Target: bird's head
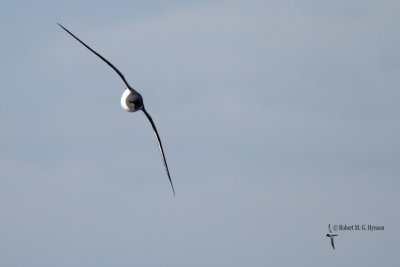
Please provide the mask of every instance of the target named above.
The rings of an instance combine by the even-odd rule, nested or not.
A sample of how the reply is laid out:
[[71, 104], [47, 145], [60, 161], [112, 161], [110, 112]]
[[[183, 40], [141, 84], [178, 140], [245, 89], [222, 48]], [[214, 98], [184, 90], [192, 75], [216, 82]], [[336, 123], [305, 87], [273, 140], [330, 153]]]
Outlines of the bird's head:
[[330, 235], [328, 234], [326, 234], [326, 237], [330, 237]]
[[123, 109], [129, 112], [135, 112], [139, 110], [142, 110], [144, 105], [143, 106], [143, 101], [142, 97], [139, 93], [131, 91], [130, 89], [126, 89], [122, 95], [121, 100], [121, 105]]

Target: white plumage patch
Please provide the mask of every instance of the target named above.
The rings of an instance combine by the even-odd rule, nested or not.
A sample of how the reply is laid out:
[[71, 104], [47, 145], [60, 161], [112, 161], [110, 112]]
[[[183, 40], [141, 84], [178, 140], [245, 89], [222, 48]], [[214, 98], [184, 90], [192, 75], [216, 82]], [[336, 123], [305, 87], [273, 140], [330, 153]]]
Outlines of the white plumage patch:
[[123, 92], [123, 93], [121, 97], [121, 107], [125, 110], [129, 112], [133, 112], [135, 111], [134, 104], [129, 102], [130, 97], [132, 93], [131, 90], [127, 89]]

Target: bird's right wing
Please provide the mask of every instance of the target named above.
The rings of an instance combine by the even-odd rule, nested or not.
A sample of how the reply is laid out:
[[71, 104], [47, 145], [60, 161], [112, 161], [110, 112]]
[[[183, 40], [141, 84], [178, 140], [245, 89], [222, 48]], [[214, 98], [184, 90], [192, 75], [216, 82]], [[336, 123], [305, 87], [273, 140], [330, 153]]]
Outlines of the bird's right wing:
[[88, 49], [96, 55], [112, 68], [121, 78], [128, 88], [129, 89], [134, 92], [136, 92], [128, 83], [123, 74], [110, 62], [94, 50], [82, 41], [76, 36], [63, 26], [59, 23], [57, 24], [73, 37]]

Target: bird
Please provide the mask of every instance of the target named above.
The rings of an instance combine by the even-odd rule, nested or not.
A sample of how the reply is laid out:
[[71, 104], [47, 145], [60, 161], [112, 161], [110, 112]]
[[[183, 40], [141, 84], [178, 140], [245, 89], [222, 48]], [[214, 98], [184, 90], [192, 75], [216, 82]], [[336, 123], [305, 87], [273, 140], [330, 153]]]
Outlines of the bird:
[[89, 46], [81, 40], [61, 24], [57, 23], [59, 26], [74, 38], [89, 50], [97, 56], [114, 70], [119, 76], [127, 87], [123, 93], [121, 97], [121, 105], [124, 110], [130, 112], [142, 111], [145, 115], [149, 121], [152, 127], [154, 133], [157, 140], [158, 147], [160, 151], [166, 172], [174, 195], [175, 197], [175, 190], [173, 184], [168, 167], [164, 151], [160, 137], [155, 124], [152, 118], [145, 108], [143, 98], [140, 93], [133, 88], [128, 82], [120, 70], [116, 68], [113, 64]]
[[330, 223], [328, 226], [329, 233], [325, 235], [327, 236], [325, 237], [330, 237], [331, 244], [334, 250], [335, 250], [334, 241], [334, 237], [339, 235], [335, 234], [334, 235], [331, 229], [330, 225]]

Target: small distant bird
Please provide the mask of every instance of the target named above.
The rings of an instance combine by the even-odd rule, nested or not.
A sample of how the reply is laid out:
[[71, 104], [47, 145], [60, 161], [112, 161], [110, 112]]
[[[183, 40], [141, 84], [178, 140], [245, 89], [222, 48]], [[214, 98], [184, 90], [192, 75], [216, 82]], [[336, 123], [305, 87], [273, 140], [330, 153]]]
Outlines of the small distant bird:
[[330, 237], [331, 243], [332, 246], [335, 251], [334, 241], [334, 237], [339, 235], [335, 234], [334, 235], [331, 229], [330, 225], [330, 223], [328, 226], [329, 234], [326, 234], [326, 237]]
[[59, 23], [57, 24], [83, 45], [97, 56], [107, 64], [118, 74], [128, 88], [123, 92], [121, 99], [121, 105], [123, 109], [129, 112], [135, 112], [139, 110], [143, 111], [145, 115], [149, 121], [152, 127], [156, 137], [163, 161], [165, 169], [167, 173], [172, 189], [174, 196], [175, 192], [168, 168], [164, 151], [162, 145], [161, 140], [155, 125], [152, 118], [149, 113], [145, 109], [142, 96], [135, 90], [131, 87], [121, 72], [112, 64], [106, 59], [86, 44], [73, 34], [67, 29]]

